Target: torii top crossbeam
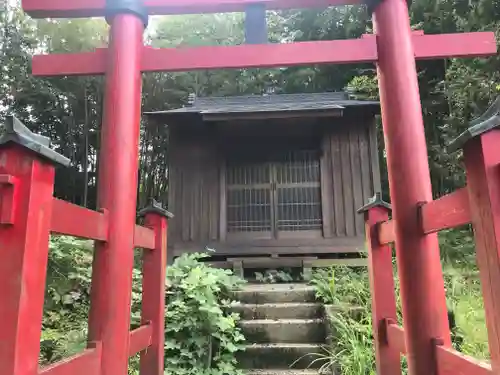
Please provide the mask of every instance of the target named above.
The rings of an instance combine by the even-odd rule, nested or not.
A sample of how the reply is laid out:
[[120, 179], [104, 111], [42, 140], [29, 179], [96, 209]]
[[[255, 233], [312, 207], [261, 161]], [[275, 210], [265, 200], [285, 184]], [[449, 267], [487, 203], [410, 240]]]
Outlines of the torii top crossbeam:
[[[156, 49], [144, 46], [140, 67], [143, 72], [154, 71], [183, 71], [207, 69], [273, 67], [320, 64], [370, 63], [378, 61], [377, 41], [368, 35], [361, 39], [254, 45]], [[362, 4], [362, 0], [144, 0], [144, 14], [176, 14], [218, 12], [243, 12], [251, 5], [259, 4], [269, 9], [280, 9], [321, 7], [350, 4]], [[490, 55], [496, 51], [496, 42], [492, 32], [434, 35], [413, 34], [413, 41], [416, 59], [422, 59]], [[58, 75], [87, 75], [104, 74], [105, 69], [106, 53], [102, 48], [93, 53], [85, 53], [64, 55], [36, 56], [33, 62], [33, 74], [45, 76]], [[77, 17], [104, 16], [108, 13], [106, 9], [106, 0], [23, 0], [22, 4], [25, 11], [34, 17]], [[121, 1], [130, 5], [135, 1]], [[116, 1], [108, 3], [116, 4], [121, 3]]]
[[[107, 242], [99, 245], [95, 255], [89, 325], [89, 341], [103, 343], [98, 371], [89, 375], [122, 375], [127, 373], [129, 347], [130, 305], [137, 184], [139, 128], [141, 112], [141, 72], [151, 71], [290, 66], [297, 65], [372, 62], [377, 66], [393, 214], [397, 256], [405, 330], [404, 335], [410, 375], [435, 374], [433, 344], [438, 337], [445, 347], [451, 345], [437, 237], [429, 234], [423, 235], [418, 226], [416, 211], [418, 205], [432, 200], [429, 171], [415, 60], [422, 59], [494, 55], [497, 51], [494, 33], [474, 33], [435, 35], [425, 35], [411, 32], [407, 0], [22, 0], [24, 11], [37, 18], [106, 16], [110, 24], [110, 46], [90, 53], [61, 55], [35, 56], [32, 73], [39, 75], [105, 74], [106, 80], [99, 176], [99, 208], [105, 209], [109, 222]], [[253, 4], [270, 9], [309, 8], [367, 3], [374, 12], [375, 35], [352, 40], [169, 49], [152, 49], [143, 45], [143, 34], [148, 15], [243, 11]], [[14, 360], [0, 360], [0, 374], [27, 375], [36, 374], [39, 338], [34, 336], [30, 342], [18, 348]], [[158, 345], [147, 353], [150, 360], [141, 362], [141, 375], [163, 375], [163, 327], [155, 327], [154, 338]], [[389, 362], [380, 354], [389, 349], [376, 340], [377, 373], [381, 375], [401, 375], [399, 353]], [[391, 314], [388, 296], [373, 289], [373, 297], [383, 308], [381, 318], [373, 323], [377, 330]], [[160, 305], [149, 307], [160, 322], [164, 308]], [[87, 374], [83, 365], [79, 365], [80, 372], [67, 371], [63, 374]], [[495, 356], [493, 363], [500, 363]]]
[[[263, 5], [269, 10], [303, 8], [322, 8], [330, 6], [363, 4], [363, 0], [219, 0], [215, 1], [211, 0], [145, 0], [143, 3], [149, 15], [197, 14], [206, 13], [244, 12], [248, 5], [259, 4]], [[34, 0], [23, 0], [23, 7], [25, 11], [34, 17], [93, 17], [105, 15], [106, 0], [74, 0], [70, 1], [64, 0], [48, 0], [44, 1]]]

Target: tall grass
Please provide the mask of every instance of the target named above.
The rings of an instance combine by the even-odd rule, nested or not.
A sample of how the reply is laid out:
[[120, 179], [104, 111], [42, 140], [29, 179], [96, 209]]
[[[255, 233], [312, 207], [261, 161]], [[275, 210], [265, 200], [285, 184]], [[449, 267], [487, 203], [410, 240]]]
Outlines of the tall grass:
[[[340, 267], [334, 268], [317, 270], [314, 274], [311, 283], [315, 286], [318, 299], [327, 305], [340, 305], [341, 309], [330, 309], [327, 317], [331, 326], [332, 337], [331, 344], [327, 345], [323, 351], [315, 356], [312, 361], [322, 363], [323, 370], [330, 369], [341, 375], [375, 375], [375, 364], [371, 315], [371, 303], [367, 269]], [[454, 316], [456, 325], [452, 332], [453, 344], [457, 350], [480, 359], [489, 359], [484, 309], [478, 273], [475, 261], [474, 241], [469, 228], [443, 232], [440, 236], [440, 241], [448, 309], [450, 314]], [[401, 313], [399, 293], [399, 283], [396, 266], [394, 267], [395, 283], [399, 319], [401, 324]], [[403, 373], [406, 373], [406, 362], [403, 357], [402, 362]], [[355, 315], [347, 306], [357, 307]]]
[[454, 345], [457, 350], [480, 359], [489, 359], [484, 307], [478, 267], [476, 263], [475, 244], [471, 228], [467, 226], [463, 228], [441, 232], [439, 236], [448, 305], [449, 310], [454, 312], [456, 323], [456, 329], [454, 333]]
[[371, 318], [368, 311], [356, 311], [355, 316], [345, 312], [335, 311], [329, 311], [327, 319], [332, 327], [332, 334], [335, 338], [332, 343], [323, 347], [321, 352], [313, 355], [311, 361], [311, 365], [320, 364], [320, 373], [360, 374], [367, 375], [375, 375], [375, 357], [373, 349]]
[[[326, 346], [323, 351], [315, 356], [313, 363], [322, 363], [321, 371], [329, 370], [351, 375], [374, 375], [375, 373], [371, 315], [370, 308], [370, 294], [368, 280], [368, 275], [365, 269], [357, 269], [345, 267], [333, 267], [329, 269], [321, 269], [316, 271], [311, 282], [317, 289], [317, 296], [326, 306], [326, 317], [330, 327], [331, 337], [328, 341], [332, 343]], [[333, 305], [331, 309], [327, 307]]]
[[358, 267], [354, 268], [343, 266], [319, 269], [314, 272], [311, 284], [315, 286], [317, 298], [327, 305], [344, 305], [360, 307], [369, 307], [370, 301], [370, 293], [368, 279], [368, 274], [365, 268]]

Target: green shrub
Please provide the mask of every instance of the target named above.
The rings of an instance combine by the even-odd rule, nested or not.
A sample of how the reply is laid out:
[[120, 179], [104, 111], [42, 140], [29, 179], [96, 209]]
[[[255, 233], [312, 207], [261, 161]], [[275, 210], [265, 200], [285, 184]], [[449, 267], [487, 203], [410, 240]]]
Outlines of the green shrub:
[[[88, 316], [90, 304], [90, 293], [93, 253], [93, 241], [82, 240], [67, 236], [52, 236], [49, 245], [49, 250], [44, 308], [41, 337], [40, 364], [47, 365], [83, 351], [87, 344], [88, 322]], [[141, 293], [140, 286], [141, 274], [139, 269], [133, 269], [132, 311], [132, 327], [138, 326], [140, 322], [140, 307]]]
[[230, 312], [231, 296], [231, 291], [240, 287], [243, 281], [233, 275], [231, 271], [212, 268], [199, 261], [207, 255], [197, 254], [184, 255], [176, 260], [172, 266], [167, 268], [167, 305], [165, 335], [166, 340], [165, 347], [166, 374], [173, 375], [225, 375], [242, 374], [236, 367], [235, 354], [242, 349], [243, 336], [237, 325], [239, 319], [238, 315]]
[[[231, 291], [241, 285], [242, 281], [235, 277], [228, 271], [211, 268], [200, 261], [205, 255], [196, 254], [181, 256], [167, 271], [167, 282], [169, 286], [166, 299], [167, 304], [165, 340], [166, 374], [185, 375], [214, 375], [237, 374], [235, 353], [240, 350], [244, 339], [237, 325], [238, 315], [230, 313]], [[50, 243], [41, 345], [40, 361], [42, 365], [52, 363], [82, 351], [86, 346], [93, 243], [64, 236], [54, 236]], [[141, 272], [135, 267], [133, 275], [131, 328], [140, 325], [141, 284]], [[138, 357], [131, 360], [129, 374], [137, 374]]]
[[341, 374], [358, 375], [371, 375], [375, 374], [375, 357], [372, 336], [372, 321], [369, 310], [364, 309], [353, 316], [353, 314], [337, 312], [329, 317], [335, 331], [335, 344], [334, 361], [340, 369]]
[[301, 281], [299, 280], [295, 280], [290, 270], [280, 269], [277, 270], [273, 269], [269, 269], [262, 272], [255, 272], [255, 281], [262, 283], [268, 283], [272, 284], [277, 283], [288, 283], [296, 281]]
[[316, 297], [326, 305], [346, 305], [362, 307], [368, 306], [370, 302], [370, 293], [368, 281], [368, 274], [365, 268], [352, 268], [345, 266], [338, 266], [334, 267], [316, 269], [313, 274], [311, 284], [315, 286], [316, 290]]
[[462, 228], [443, 231], [439, 233], [440, 254], [444, 264], [452, 266], [459, 269], [463, 268], [468, 270], [475, 269], [475, 240], [470, 226], [466, 226]]
[[[342, 375], [370, 375], [375, 373], [375, 363], [372, 332], [369, 283], [367, 269], [353, 269], [344, 267], [318, 270], [314, 273], [311, 283], [315, 286], [318, 299], [326, 304], [358, 306], [362, 309], [354, 315], [345, 309], [328, 315], [332, 330], [335, 334], [334, 343], [315, 356], [314, 361], [320, 361], [325, 368], [330, 367], [335, 363]], [[475, 249], [474, 238], [469, 227], [440, 232], [439, 238], [448, 307], [450, 313], [454, 313], [456, 325], [452, 330], [452, 338], [455, 349], [472, 356], [482, 359], [489, 359], [485, 317], [478, 271], [475, 261]], [[402, 324], [400, 295], [397, 268], [394, 263], [395, 288], [397, 301], [399, 324]], [[402, 363], [403, 374], [407, 373], [407, 365], [404, 357]]]
[[41, 364], [48, 364], [82, 351], [85, 347], [87, 334], [87, 320], [89, 308], [89, 301], [92, 255], [92, 246], [91, 242], [63, 236], [52, 236], [50, 243], [44, 309], [42, 328], [40, 360]]
[[[352, 268], [340, 266], [315, 270], [311, 282], [316, 288], [316, 295], [318, 299], [327, 305], [333, 305], [344, 307], [339, 310], [332, 310], [326, 309], [326, 316], [332, 334], [331, 345], [326, 346], [321, 353], [316, 354], [312, 362], [321, 364], [323, 370], [336, 368], [338, 373], [345, 375], [370, 375], [375, 374], [375, 361], [372, 337], [372, 328], [370, 310], [370, 294], [367, 269], [363, 268]], [[356, 310], [349, 309], [356, 306]]]
[[482, 292], [479, 276], [479, 272], [476, 264], [475, 245], [473, 234], [469, 227], [451, 230], [441, 232], [439, 236], [440, 241], [448, 308], [454, 315], [456, 326], [452, 332], [453, 343], [456, 349], [466, 354], [482, 359], [489, 359], [489, 353]]
[[331, 344], [324, 346], [321, 352], [312, 355], [311, 366], [320, 364], [320, 373], [332, 373], [344, 375], [375, 375], [375, 356], [373, 344], [372, 323], [370, 312], [365, 309], [359, 309], [354, 312], [346, 310], [342, 311], [327, 311], [326, 316], [327, 322], [331, 325], [330, 330], [333, 336], [330, 340]]

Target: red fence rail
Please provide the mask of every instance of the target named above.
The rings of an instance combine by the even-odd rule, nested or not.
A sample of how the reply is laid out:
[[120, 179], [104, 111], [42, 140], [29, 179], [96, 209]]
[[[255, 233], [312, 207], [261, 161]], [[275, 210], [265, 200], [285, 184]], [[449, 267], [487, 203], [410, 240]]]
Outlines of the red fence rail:
[[149, 324], [140, 327], [130, 332], [129, 355], [131, 357], [142, 351], [147, 349], [151, 345], [152, 341], [153, 330], [153, 326]]
[[386, 338], [387, 345], [393, 350], [398, 353], [402, 354], [406, 354], [406, 346], [403, 328], [399, 327], [395, 321], [389, 320], [385, 320]]
[[[477, 360], [469, 356], [463, 354], [451, 348], [443, 346], [439, 339], [435, 341], [434, 345], [437, 370], [437, 375], [455, 375], [459, 374], [468, 375], [492, 375], [493, 371], [490, 365], [486, 362]], [[385, 343], [391, 351], [398, 354], [399, 361], [399, 354], [407, 354], [404, 332], [404, 329], [391, 320], [385, 320], [385, 330], [386, 339]]]
[[442, 230], [449, 229], [471, 223], [471, 215], [469, 207], [469, 200], [467, 188], [463, 188], [434, 201], [425, 204], [420, 207], [420, 211], [422, 232], [426, 234], [437, 232]]
[[[421, 233], [426, 234], [434, 233], [443, 230], [450, 229], [467, 224], [471, 224], [471, 214], [469, 204], [469, 200], [467, 188], [463, 188], [430, 202], [422, 204], [419, 208], [420, 223]], [[396, 224], [394, 220], [388, 220], [378, 223], [378, 240], [382, 244], [389, 244], [395, 242], [395, 236], [394, 227]]]
[[488, 364], [465, 355], [452, 349], [436, 344], [435, 350], [435, 354], [437, 366], [437, 374], [442, 375], [456, 375], [460, 374], [481, 375], [493, 375], [492, 367]]
[[[472, 223], [476, 239], [478, 266], [482, 284], [491, 359], [491, 365], [484, 361], [479, 361], [454, 350], [447, 345], [438, 337], [434, 338], [434, 361], [437, 375], [487, 375], [496, 373], [500, 368], [500, 308], [500, 239], [500, 152], [497, 147], [500, 142], [500, 130], [488, 129], [488, 132], [480, 133], [465, 144], [464, 152], [467, 175], [467, 186], [433, 201], [424, 203], [415, 207], [415, 218], [419, 223], [419, 235], [426, 235]], [[391, 308], [386, 306], [387, 302], [395, 300], [393, 281], [388, 279], [387, 274], [392, 275], [392, 261], [383, 254], [387, 245], [393, 243], [398, 246], [394, 230], [398, 225], [397, 220], [388, 220], [386, 215], [377, 214], [386, 203], [373, 201], [364, 209], [367, 226], [367, 236], [370, 260], [386, 257], [384, 264], [370, 261], [370, 280], [372, 289], [374, 324], [375, 329], [376, 339], [381, 347], [377, 351], [377, 363], [385, 363], [387, 368], [382, 374], [400, 371], [399, 358], [395, 359], [394, 354], [406, 354], [407, 350], [405, 329], [396, 325], [393, 312], [395, 305]], [[385, 268], [385, 274], [379, 270]]]
[[8, 175], [0, 175], [0, 192], [3, 198], [0, 204], [0, 224], [12, 224], [14, 219], [14, 198], [16, 179], [14, 176]]
[[[108, 237], [109, 220], [106, 211], [100, 212], [95, 211], [55, 198], [53, 200], [51, 231], [52, 233], [71, 236], [99, 241], [106, 242]], [[151, 250], [155, 248], [155, 233], [153, 229], [147, 227], [136, 225], [134, 232], [134, 246], [137, 248], [149, 249]], [[79, 218], [74, 221], [73, 218]]]
[[155, 249], [156, 243], [155, 238], [155, 234], [154, 230], [144, 226], [136, 225], [134, 233], [134, 245], [136, 248], [140, 248], [152, 250]]
[[392, 219], [387, 221], [381, 222], [378, 225], [378, 241], [379, 243], [384, 245], [392, 243], [395, 241], [395, 223]]
[[53, 233], [66, 235], [105, 242], [107, 240], [109, 224], [108, 218], [105, 212], [101, 213], [78, 206], [62, 200], [54, 198], [53, 200], [51, 230]]
[[74, 375], [100, 375], [100, 370], [102, 347], [100, 343], [90, 343], [88, 347], [84, 352], [61, 361], [53, 365], [48, 366], [40, 370], [38, 374], [41, 375], [65, 375], [69, 374]]
[[[5, 326], [0, 331], [0, 342], [5, 343], [0, 351], [0, 374], [59, 375], [100, 375], [104, 348], [101, 341], [90, 342], [87, 349], [81, 353], [52, 365], [38, 369], [38, 363], [46, 271], [49, 252], [48, 246], [50, 233], [73, 236], [93, 240], [102, 243], [108, 242], [110, 225], [106, 209], [101, 212], [91, 210], [57, 199], [53, 197], [54, 161], [14, 141], [5, 145], [0, 142], [0, 157], [3, 161], [0, 165], [0, 244], [9, 251], [2, 252], [4, 258], [0, 264], [2, 292], [0, 296], [0, 318]], [[146, 226], [136, 225], [134, 231], [134, 247], [143, 248], [143, 281], [142, 326], [129, 333], [129, 356], [141, 353], [141, 374], [163, 375], [165, 273], [167, 241], [167, 218], [172, 216], [154, 201], [152, 206], [139, 212], [145, 217]], [[26, 129], [22, 136], [30, 135]], [[57, 160], [66, 160], [58, 155]]]

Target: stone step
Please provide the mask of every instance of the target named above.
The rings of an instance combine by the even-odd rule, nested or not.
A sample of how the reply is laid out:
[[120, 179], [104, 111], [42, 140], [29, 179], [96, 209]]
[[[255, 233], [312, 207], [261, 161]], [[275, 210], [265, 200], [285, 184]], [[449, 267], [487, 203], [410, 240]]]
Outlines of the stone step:
[[276, 369], [268, 370], [270, 369], [262, 369], [258, 370], [250, 370], [245, 373], [247, 375], [319, 375], [319, 372], [316, 370], [310, 370], [302, 369], [298, 370], [290, 369], [286, 369], [282, 370]]
[[259, 319], [314, 319], [323, 317], [324, 313], [324, 307], [319, 303], [276, 303], [252, 304], [234, 303], [232, 306], [233, 311], [240, 314], [242, 318], [246, 320]]
[[278, 344], [251, 344], [246, 346], [245, 350], [239, 353], [237, 357], [238, 362], [243, 369], [281, 369], [286, 368], [299, 369], [320, 368], [324, 362], [318, 361], [311, 363], [317, 358], [317, 354], [324, 353], [321, 344], [303, 344], [282, 343]]
[[234, 296], [235, 300], [245, 304], [292, 303], [309, 303], [316, 302], [314, 287], [304, 284], [251, 284], [246, 286], [241, 291], [236, 291]]
[[241, 321], [240, 325], [247, 342], [256, 343], [324, 343], [326, 338], [325, 327], [322, 319], [285, 319], [271, 320], [268, 319], [264, 320], [249, 320]]

